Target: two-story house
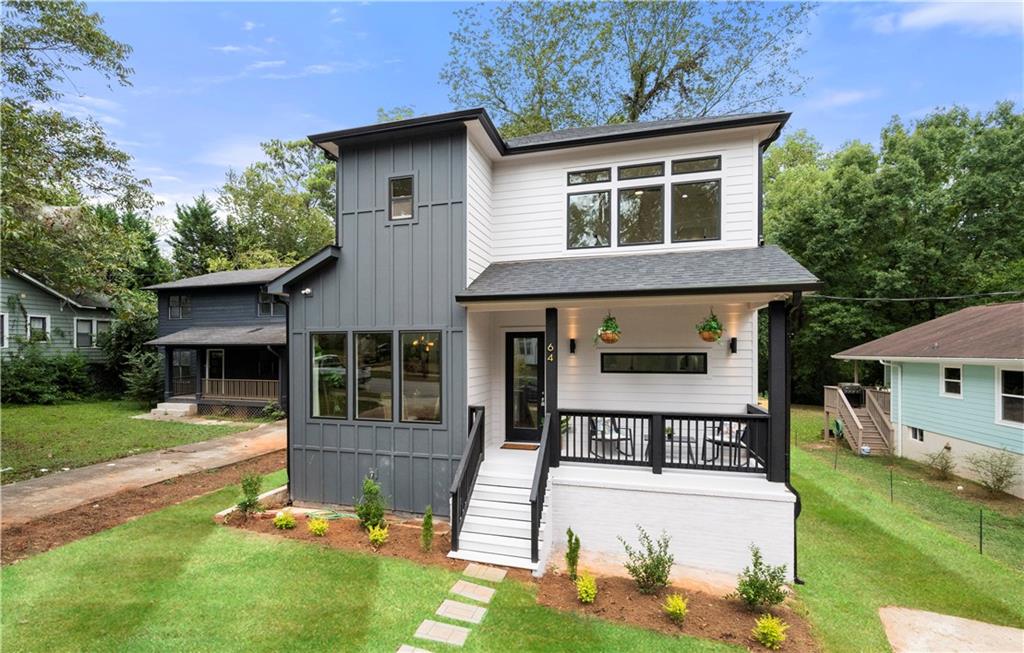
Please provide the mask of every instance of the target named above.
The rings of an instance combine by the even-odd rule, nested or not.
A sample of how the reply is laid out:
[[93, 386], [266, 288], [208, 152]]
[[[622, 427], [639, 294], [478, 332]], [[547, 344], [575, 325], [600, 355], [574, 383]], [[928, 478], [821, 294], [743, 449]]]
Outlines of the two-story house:
[[283, 273], [288, 268], [267, 268], [210, 273], [147, 287], [157, 294], [159, 317], [157, 338], [147, 343], [159, 347], [165, 363], [165, 403], [157, 407], [159, 412], [178, 414], [208, 414], [229, 411], [240, 414], [254, 413], [275, 402], [287, 407], [286, 303], [266, 292], [266, 284]]
[[[289, 473], [291, 498], [298, 503], [353, 504], [365, 475], [377, 477], [395, 510], [449, 515], [453, 557], [541, 570], [570, 525], [591, 553], [622, 556], [617, 536], [635, 537], [635, 524], [670, 533], [677, 564], [734, 573], [748, 563], [750, 543], [795, 574], [795, 523], [800, 500], [789, 484], [789, 310], [802, 292], [817, 290], [820, 281], [777, 247], [762, 245], [760, 164], [764, 150], [777, 137], [790, 114], [770, 113], [572, 129], [507, 140], [500, 136], [484, 110], [474, 109], [320, 134], [310, 139], [338, 163], [337, 242], [274, 280], [267, 289], [289, 298]], [[769, 312], [770, 407], [758, 408], [758, 309]], [[620, 327], [617, 343], [594, 335], [610, 314]], [[714, 313], [725, 331], [701, 335], [694, 326]]]

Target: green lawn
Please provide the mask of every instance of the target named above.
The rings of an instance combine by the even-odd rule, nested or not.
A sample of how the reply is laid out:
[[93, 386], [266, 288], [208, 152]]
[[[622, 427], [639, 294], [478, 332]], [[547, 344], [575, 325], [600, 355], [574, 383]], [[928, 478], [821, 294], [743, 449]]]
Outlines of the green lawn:
[[0, 412], [2, 439], [0, 446], [0, 468], [14, 468], [1, 474], [4, 483], [32, 477], [44, 468], [53, 471], [66, 467], [73, 468], [147, 451], [219, 437], [252, 428], [246, 423], [227, 425], [200, 425], [131, 419], [133, 415], [148, 412], [144, 406], [129, 401], [88, 401], [64, 403], [56, 405], [4, 406]]
[[[394, 651], [403, 643], [415, 643], [412, 636], [420, 620], [431, 617], [459, 575], [440, 568], [419, 566], [404, 560], [355, 554], [214, 525], [210, 514], [236, 500], [240, 489], [235, 486], [158, 512], [3, 569], [0, 592], [5, 649], [24, 651], [274, 651], [281, 650]], [[473, 628], [464, 651], [738, 651], [717, 643], [683, 637], [676, 638], [555, 611], [536, 604], [532, 587], [509, 580], [501, 583], [483, 624]], [[283, 471], [267, 479], [265, 488], [284, 482]], [[456, 650], [431, 643], [431, 651]]]
[[[993, 534], [993, 555], [979, 556], [976, 541], [962, 524], [962, 513], [978, 513], [972, 503], [923, 482], [914, 483], [897, 468], [897, 502], [889, 503], [888, 470], [882, 461], [858, 461], [854, 455], [841, 455], [837, 472], [833, 470], [830, 452], [813, 452], [797, 447], [793, 453], [793, 484], [802, 495], [804, 510], [799, 520], [799, 571], [806, 584], [797, 590], [818, 636], [827, 651], [886, 651], [887, 643], [877, 612], [879, 607], [893, 605], [924, 609], [1009, 626], [1024, 627], [1024, 575], [1017, 564], [1021, 552], [1008, 550], [1024, 536], [1024, 525], [1019, 518], [1002, 517], [1003, 534]], [[793, 425], [796, 441], [813, 442], [821, 430], [821, 409], [794, 409]]]

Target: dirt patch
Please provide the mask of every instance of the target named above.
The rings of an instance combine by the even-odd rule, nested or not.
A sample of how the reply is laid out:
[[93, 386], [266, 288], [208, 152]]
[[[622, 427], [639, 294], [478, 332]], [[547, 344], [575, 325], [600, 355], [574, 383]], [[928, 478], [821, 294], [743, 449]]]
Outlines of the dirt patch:
[[[767, 650], [751, 638], [750, 634], [759, 613], [748, 611], [740, 602], [673, 585], [654, 595], [639, 594], [632, 579], [610, 576], [597, 577], [598, 596], [592, 605], [581, 604], [578, 600], [574, 584], [562, 572], [549, 572], [540, 580], [537, 602], [556, 609], [584, 614], [673, 635], [683, 634], [747, 647], [756, 651]], [[784, 605], [771, 609], [772, 613], [790, 625], [783, 650], [791, 652], [814, 652], [820, 649], [811, 635], [809, 626], [800, 615]], [[661, 608], [664, 598], [671, 593], [678, 593], [687, 598], [689, 611], [682, 627], [676, 625], [665, 616]]]
[[0, 533], [3, 543], [0, 560], [4, 566], [126, 522], [143, 515], [222, 488], [239, 481], [243, 475], [253, 473], [266, 474], [285, 468], [287, 456], [283, 450], [232, 465], [181, 476], [141, 488], [120, 492], [100, 500], [59, 513], [5, 528]]

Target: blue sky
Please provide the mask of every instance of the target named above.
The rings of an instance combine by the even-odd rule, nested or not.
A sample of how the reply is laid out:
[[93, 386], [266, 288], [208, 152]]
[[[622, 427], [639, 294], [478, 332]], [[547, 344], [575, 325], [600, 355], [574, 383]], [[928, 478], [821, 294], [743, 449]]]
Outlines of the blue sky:
[[[271, 138], [299, 138], [311, 133], [374, 122], [377, 108], [411, 104], [419, 114], [452, 109], [438, 73], [447, 58], [450, 31], [456, 27], [453, 3], [100, 3], [89, 4], [105, 18], [108, 33], [132, 46], [133, 87], [111, 89], [91, 78], [76, 78], [76, 87], [64, 99], [65, 110], [94, 115], [122, 147], [134, 155], [138, 174], [152, 179], [155, 195], [165, 203], [156, 213], [171, 217], [176, 202], [190, 202], [199, 192], [215, 193], [228, 167], [240, 168], [259, 157], [259, 142]], [[997, 100], [1010, 99], [1021, 105], [1024, 70], [1023, 4], [1017, 3], [824, 3], [808, 27], [799, 68], [812, 78], [801, 96], [783, 99], [780, 106], [794, 113], [787, 131], [804, 127], [831, 149], [853, 139], [877, 142], [879, 130], [895, 113], [907, 119], [919, 118], [935, 107], [959, 104], [976, 111], [988, 110]]]

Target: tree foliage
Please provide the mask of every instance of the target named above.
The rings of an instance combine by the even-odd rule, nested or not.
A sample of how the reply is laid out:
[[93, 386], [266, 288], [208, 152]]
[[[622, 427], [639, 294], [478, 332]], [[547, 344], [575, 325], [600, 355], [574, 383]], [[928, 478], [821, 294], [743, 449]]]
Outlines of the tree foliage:
[[449, 98], [455, 106], [485, 106], [508, 137], [570, 127], [674, 117], [692, 117], [772, 108], [778, 98], [799, 92], [806, 80], [792, 66], [802, 52], [797, 42], [813, 9], [810, 3], [769, 4], [757, 3], [657, 2], [630, 0], [612, 3], [582, 2], [549, 3], [537, 1], [473, 6], [456, 11], [460, 27], [452, 33], [449, 60], [440, 74], [449, 87]]
[[225, 224], [219, 221], [215, 207], [203, 193], [190, 205], [175, 205], [174, 233], [168, 240], [172, 249], [172, 257], [177, 273], [180, 277], [186, 277], [204, 274], [210, 270], [210, 262], [221, 257], [232, 258], [234, 249], [231, 236]]
[[[821, 146], [805, 133], [794, 134], [769, 151], [765, 160], [764, 216], [767, 240], [781, 246], [826, 283], [825, 294], [848, 297], [887, 298], [936, 297], [1024, 289], [1024, 212], [1024, 116], [1009, 103], [1000, 103], [985, 115], [972, 115], [962, 107], [936, 112], [910, 126], [896, 117], [882, 130], [878, 152], [871, 145], [853, 141], [834, 153], [823, 153]], [[900, 302], [854, 302], [807, 298], [794, 326], [794, 398], [798, 401], [819, 401], [823, 385], [836, 382], [848, 374], [831, 354], [969, 305], [1001, 300], [997, 298]], [[874, 380], [879, 370], [869, 370], [867, 380]], [[1020, 295], [1001, 298], [1019, 301]]]
[[390, 122], [409, 119], [415, 117], [415, 111], [413, 105], [401, 105], [386, 109], [383, 107], [378, 107], [376, 114], [378, 123]]

